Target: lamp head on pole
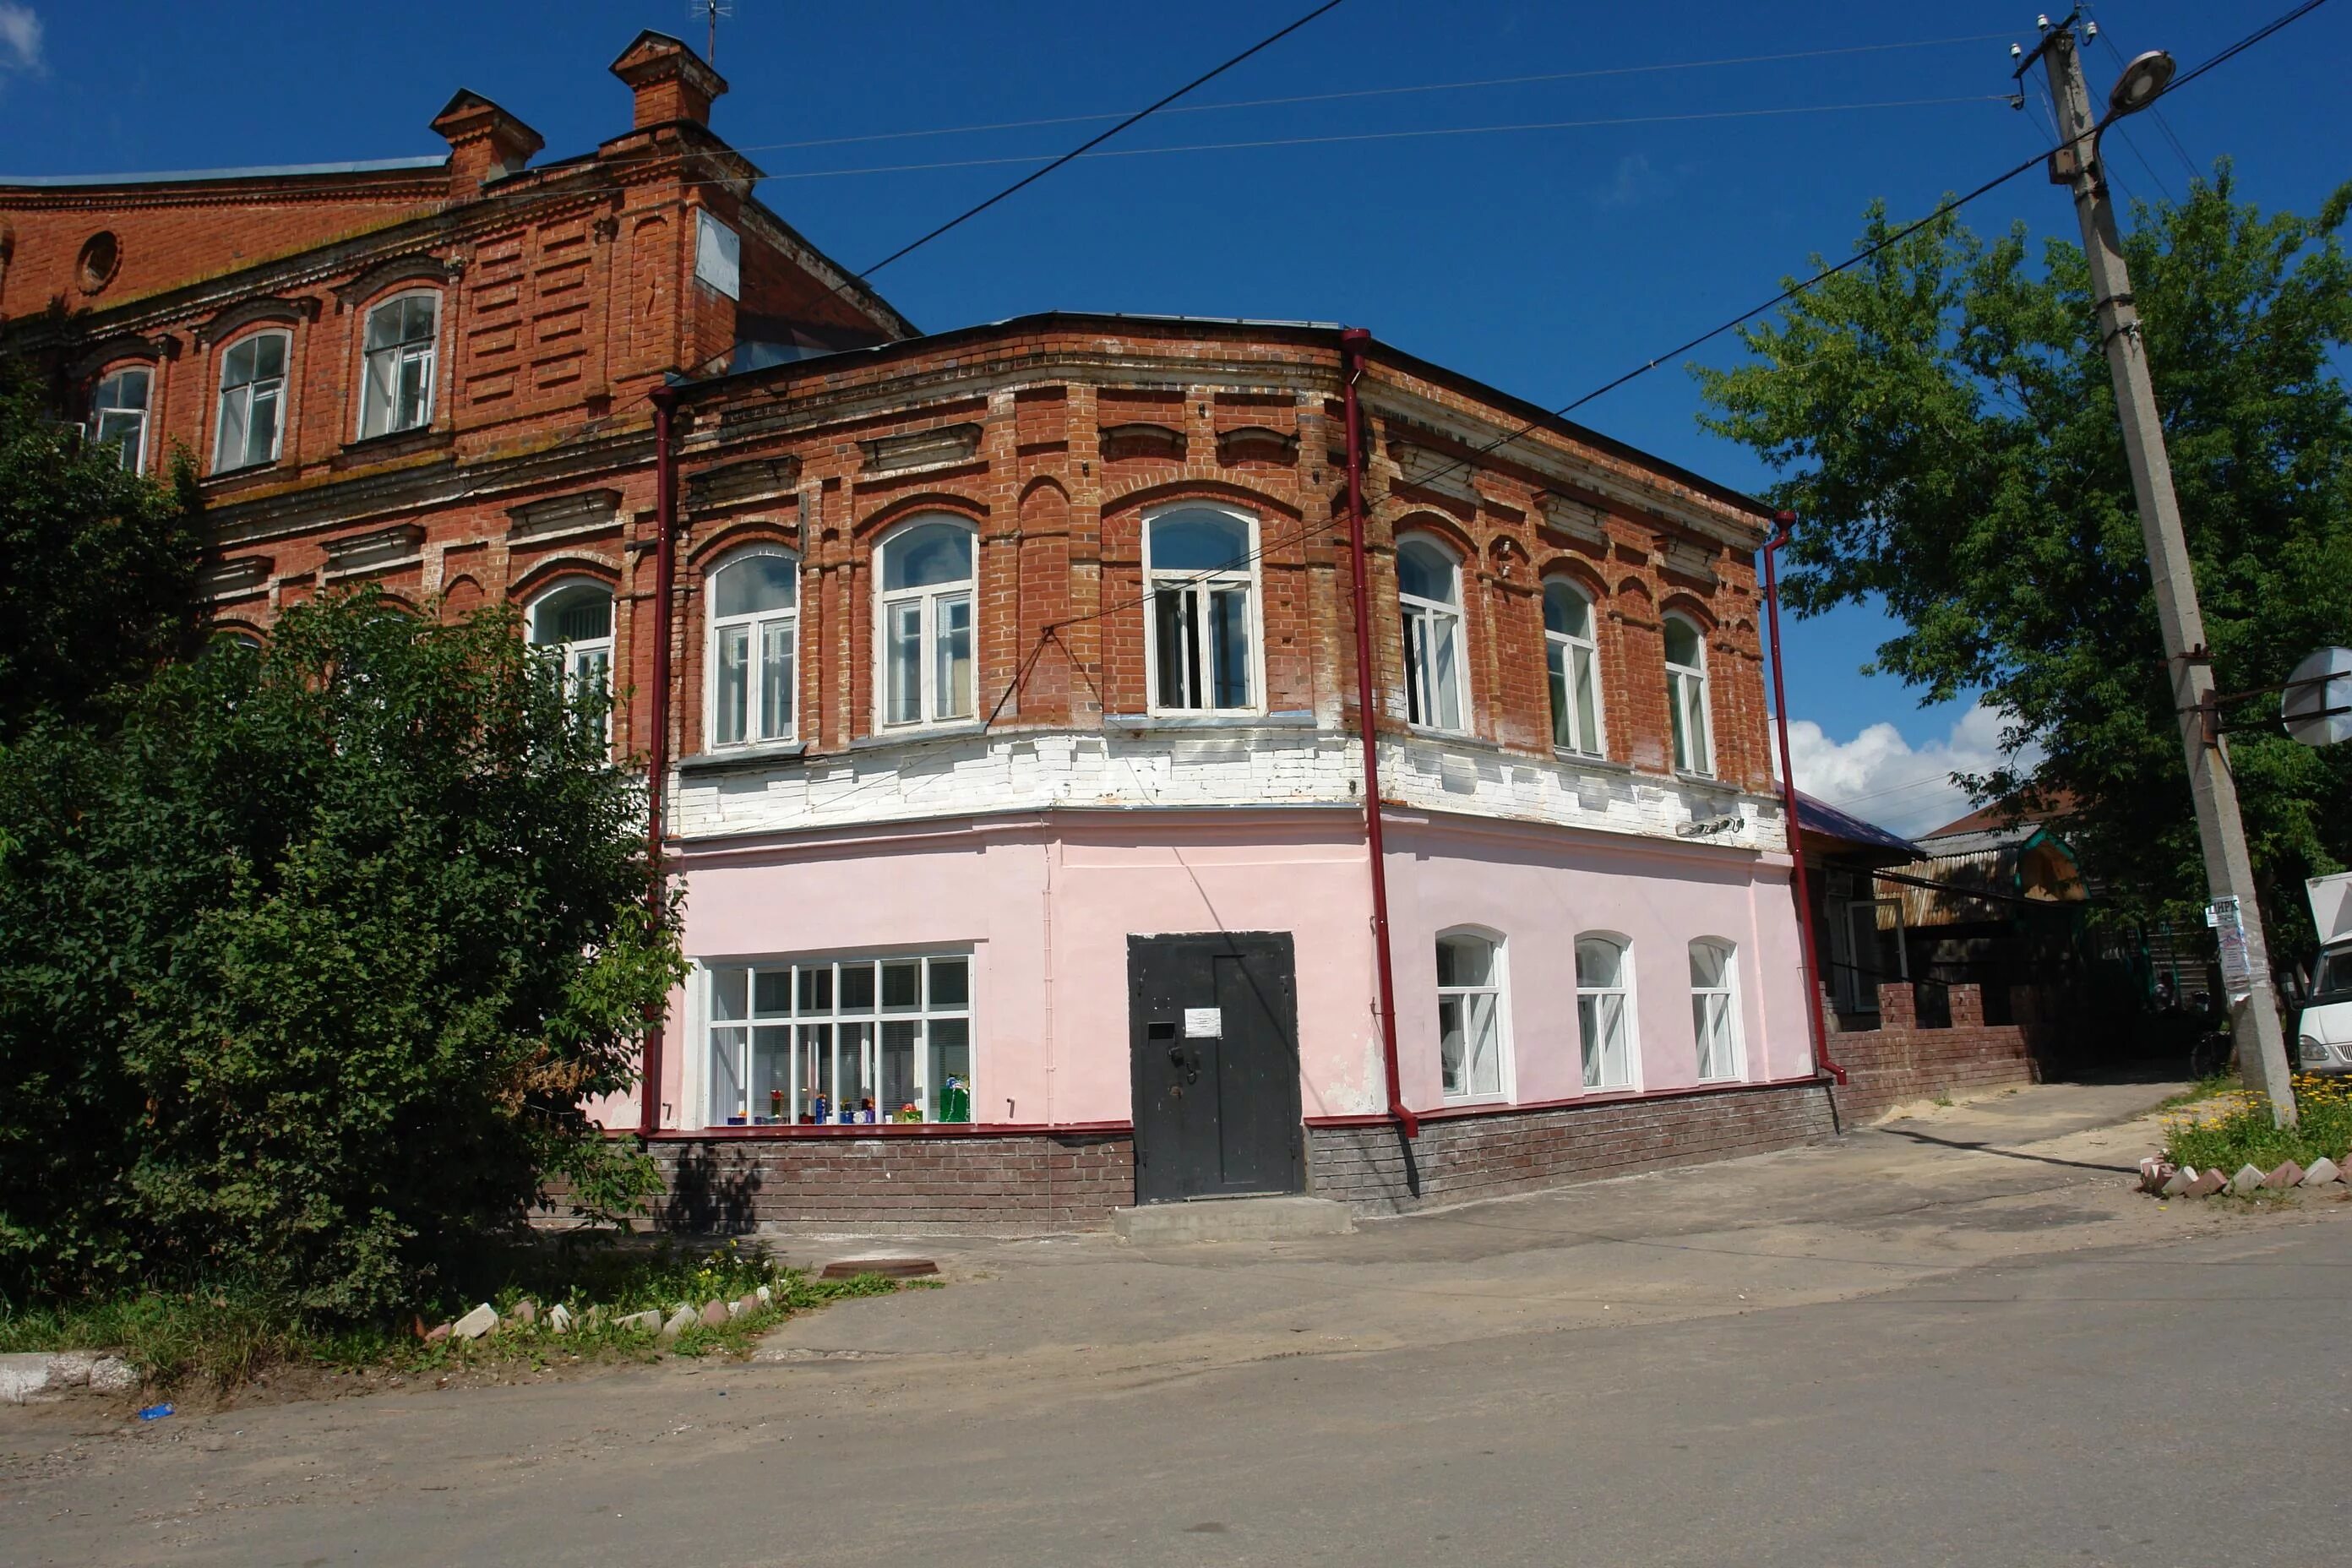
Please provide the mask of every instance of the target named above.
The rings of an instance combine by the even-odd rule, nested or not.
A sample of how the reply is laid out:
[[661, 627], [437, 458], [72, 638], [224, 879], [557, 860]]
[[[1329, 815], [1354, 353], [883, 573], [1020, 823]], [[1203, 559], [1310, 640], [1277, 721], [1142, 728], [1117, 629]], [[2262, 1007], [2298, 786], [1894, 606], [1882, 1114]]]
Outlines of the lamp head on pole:
[[2175, 60], [2168, 52], [2159, 49], [2144, 52], [2129, 62], [2111, 90], [2108, 106], [2110, 118], [2118, 118], [2144, 108], [2167, 89], [2177, 68]]

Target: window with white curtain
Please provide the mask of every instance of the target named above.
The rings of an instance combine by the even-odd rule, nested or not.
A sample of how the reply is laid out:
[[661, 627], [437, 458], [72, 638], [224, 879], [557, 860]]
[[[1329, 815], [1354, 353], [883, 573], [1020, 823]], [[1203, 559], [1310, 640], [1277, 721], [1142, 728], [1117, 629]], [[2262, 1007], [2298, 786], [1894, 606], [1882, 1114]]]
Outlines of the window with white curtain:
[[1543, 603], [1548, 665], [1548, 677], [1555, 749], [1595, 756], [1604, 754], [1593, 606], [1589, 597], [1578, 587], [1557, 577], [1545, 583]]
[[1466, 702], [1460, 569], [1453, 554], [1432, 538], [1416, 534], [1399, 542], [1396, 558], [1402, 626], [1409, 722], [1452, 732], [1464, 731]]
[[1734, 1079], [1741, 1076], [1733, 943], [1717, 939], [1703, 938], [1689, 943], [1689, 965], [1698, 1078], [1703, 1080]]
[[787, 740], [794, 734], [797, 656], [797, 557], [777, 547], [759, 546], [730, 556], [709, 574], [707, 664], [709, 670], [709, 743], [715, 747]]
[[363, 366], [360, 437], [364, 438], [425, 426], [432, 420], [439, 295], [426, 291], [401, 295], [373, 307], [366, 315], [363, 335]]
[[558, 584], [531, 601], [528, 621], [530, 642], [555, 665], [563, 681], [566, 699], [585, 720], [593, 720], [609, 736], [612, 657], [614, 646], [614, 596], [612, 589], [599, 581], [575, 579]]
[[1256, 643], [1255, 544], [1255, 519], [1220, 509], [1192, 505], [1149, 518], [1143, 531], [1143, 563], [1148, 595], [1148, 651], [1154, 711], [1237, 711], [1255, 708]]
[[1630, 951], [1621, 940], [1605, 935], [1591, 934], [1578, 938], [1575, 946], [1577, 1001], [1583, 1085], [1589, 1089], [1623, 1089], [1634, 1087]]
[[938, 519], [911, 522], [882, 542], [877, 608], [881, 722], [884, 727], [902, 727], [971, 719], [974, 715], [974, 531], [958, 520]]
[[804, 1125], [887, 1122], [970, 1122], [972, 1119], [971, 958], [969, 952], [792, 961], [711, 967], [708, 972], [707, 1124]]
[[262, 331], [238, 341], [222, 354], [213, 469], [223, 472], [276, 461], [279, 452], [289, 334], [283, 331]]
[[126, 471], [144, 472], [152, 374], [147, 367], [128, 367], [112, 371], [100, 379], [92, 392], [91, 411], [93, 444], [114, 447]]
[[1675, 769], [1679, 772], [1709, 776], [1714, 772], [1710, 713], [1703, 635], [1692, 622], [1679, 616], [1668, 616], [1664, 622], [1664, 647]]
[[1502, 951], [1498, 942], [1474, 931], [1440, 934], [1436, 942], [1442, 1091], [1448, 1100], [1498, 1098], [1506, 1093], [1507, 1016]]

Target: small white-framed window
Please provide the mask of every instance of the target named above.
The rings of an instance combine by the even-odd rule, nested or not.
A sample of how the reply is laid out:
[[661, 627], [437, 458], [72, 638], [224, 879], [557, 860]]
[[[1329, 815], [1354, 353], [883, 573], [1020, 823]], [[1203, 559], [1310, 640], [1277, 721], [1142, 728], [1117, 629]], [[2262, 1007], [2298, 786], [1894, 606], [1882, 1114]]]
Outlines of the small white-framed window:
[[1460, 571], [1453, 552], [1426, 535], [1413, 535], [1400, 542], [1396, 555], [1402, 627], [1409, 721], [1416, 726], [1461, 732], [1467, 707]]
[[401, 294], [370, 308], [365, 317], [359, 437], [364, 438], [425, 426], [433, 417], [439, 295], [428, 290]]
[[152, 374], [146, 366], [117, 368], [100, 378], [93, 390], [90, 406], [94, 444], [115, 447], [122, 468], [132, 473], [144, 472]]
[[612, 692], [611, 669], [614, 644], [614, 598], [613, 590], [601, 581], [571, 578], [533, 598], [528, 615], [529, 643], [554, 663], [562, 679], [566, 698], [583, 715], [593, 715], [609, 737]]
[[232, 344], [222, 355], [213, 470], [224, 472], [276, 461], [279, 454], [290, 333], [280, 331], [256, 332]]
[[1192, 504], [1157, 513], [1146, 519], [1143, 530], [1143, 564], [1148, 597], [1147, 672], [1154, 712], [1252, 711], [1257, 707], [1259, 646], [1255, 538], [1258, 521], [1249, 514]]
[[1580, 587], [1555, 577], [1544, 583], [1543, 603], [1553, 744], [1559, 750], [1597, 757], [1605, 753], [1593, 604]]
[[882, 727], [899, 728], [972, 719], [974, 715], [974, 530], [958, 518], [932, 517], [905, 523], [881, 542], [877, 604], [877, 687]]
[[1664, 619], [1664, 637], [1675, 769], [1679, 772], [1711, 776], [1714, 771], [1710, 709], [1703, 634], [1691, 620], [1671, 614]]
[[1591, 932], [1577, 938], [1574, 953], [1578, 1016], [1583, 1085], [1591, 1089], [1630, 1089], [1635, 1086], [1630, 947], [1618, 937]]
[[707, 970], [708, 1070], [707, 1125], [828, 1125], [883, 1122], [970, 1122], [973, 1036], [971, 954], [959, 952], [713, 965]]
[[1442, 1092], [1448, 1101], [1497, 1099], [1507, 1096], [1509, 1079], [1507, 991], [1503, 943], [1479, 931], [1451, 931], [1438, 935], [1436, 949]]
[[1703, 1081], [1736, 1079], [1742, 1076], [1736, 979], [1736, 948], [1729, 941], [1704, 937], [1689, 943], [1689, 968], [1698, 1078]]
[[798, 557], [775, 546], [755, 546], [730, 556], [709, 574], [707, 665], [709, 670], [709, 739], [713, 747], [789, 740], [795, 733]]

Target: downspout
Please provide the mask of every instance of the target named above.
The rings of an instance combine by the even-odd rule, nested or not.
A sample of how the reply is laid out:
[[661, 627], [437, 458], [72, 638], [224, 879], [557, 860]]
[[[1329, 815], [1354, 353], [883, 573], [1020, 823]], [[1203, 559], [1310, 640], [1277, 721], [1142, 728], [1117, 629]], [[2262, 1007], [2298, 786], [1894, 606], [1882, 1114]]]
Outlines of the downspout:
[[[647, 791], [648, 905], [656, 922], [666, 916], [666, 879], [663, 858], [666, 784], [669, 758], [671, 620], [674, 574], [675, 489], [674, 416], [679, 395], [677, 387], [664, 383], [648, 394], [655, 410], [656, 472], [656, 531], [651, 711]], [[647, 1137], [660, 1131], [667, 998], [662, 1010], [650, 1020], [642, 1053], [641, 1132]]]
[[1419, 1118], [1403, 1104], [1393, 996], [1393, 980], [1372, 668], [1371, 611], [1362, 497], [1363, 459], [1357, 387], [1370, 334], [1363, 328], [1342, 330], [1343, 414], [1346, 428], [1347, 506], [1355, 615], [1356, 681], [1361, 738], [1364, 806], [1370, 879], [1378, 998], [1390, 1115], [1408, 1139], [1418, 1138]]
[[1796, 519], [1792, 511], [1777, 513], [1777, 529], [1763, 548], [1773, 682], [1773, 705], [1780, 755], [1786, 835], [1793, 868], [1793, 883], [1808, 1016], [1817, 1075], [1826, 1074], [1841, 1086], [1847, 1082], [1847, 1070], [1829, 1057], [1823, 1019], [1810, 894], [1790, 753], [1777, 586], [1776, 553], [1788, 541]]

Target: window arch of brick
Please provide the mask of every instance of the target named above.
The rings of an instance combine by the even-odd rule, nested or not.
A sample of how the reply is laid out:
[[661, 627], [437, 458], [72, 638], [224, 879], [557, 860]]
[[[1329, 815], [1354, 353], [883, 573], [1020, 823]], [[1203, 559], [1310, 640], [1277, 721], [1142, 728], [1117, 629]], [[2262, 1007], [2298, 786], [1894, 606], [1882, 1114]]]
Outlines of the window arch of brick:
[[1289, 534], [1305, 515], [1296, 504], [1244, 483], [1198, 478], [1173, 479], [1156, 479], [1134, 481], [1106, 491], [1099, 510], [1107, 534], [1115, 520], [1129, 530], [1139, 529], [1139, 516], [1145, 510], [1157, 510], [1188, 500], [1250, 509], [1270, 523], [1276, 519], [1286, 520], [1290, 527], [1274, 521], [1272, 531]]
[[771, 517], [748, 517], [730, 520], [693, 547], [684, 559], [691, 572], [680, 574], [680, 584], [691, 584], [695, 578], [706, 574], [717, 559], [740, 548], [756, 543], [772, 545], [798, 554], [802, 547], [802, 531], [797, 522], [785, 522]]
[[853, 524], [851, 537], [870, 548], [905, 521], [922, 514], [950, 514], [977, 531], [991, 520], [991, 508], [984, 502], [963, 495], [944, 491], [927, 491], [898, 498], [872, 511]]
[[1661, 616], [1678, 616], [1692, 623], [1700, 632], [1703, 638], [1713, 638], [1721, 629], [1721, 623], [1712, 607], [1704, 600], [1685, 591], [1672, 591], [1659, 602], [1658, 610]]
[[603, 583], [607, 589], [618, 593], [622, 574], [617, 562], [603, 555], [577, 551], [551, 554], [532, 562], [522, 574], [509, 584], [507, 597], [517, 604], [541, 596], [559, 578], [593, 579]]

